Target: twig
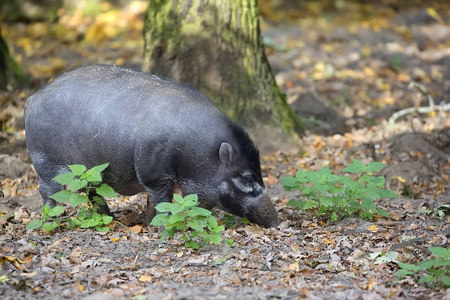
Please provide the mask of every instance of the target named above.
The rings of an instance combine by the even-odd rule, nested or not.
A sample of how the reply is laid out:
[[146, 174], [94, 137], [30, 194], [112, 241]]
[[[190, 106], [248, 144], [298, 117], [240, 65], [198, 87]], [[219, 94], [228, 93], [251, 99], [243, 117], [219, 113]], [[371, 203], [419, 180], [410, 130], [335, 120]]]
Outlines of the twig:
[[128, 236], [130, 236], [131, 232], [132, 233], [130, 229], [129, 231], [129, 228], [120, 222], [115, 220], [114, 221], [115, 223], [123, 227], [126, 231]]
[[416, 112], [421, 113], [428, 113], [435, 110], [439, 110], [440, 111], [440, 115], [445, 111], [449, 111], [450, 109], [450, 103], [448, 104], [435, 105], [434, 100], [430, 94], [428, 92], [425, 87], [415, 82], [411, 82], [408, 87], [411, 88], [417, 88], [422, 94], [426, 96], [429, 102], [429, 106], [427, 107], [412, 107], [401, 110], [393, 114], [389, 119], [389, 125], [393, 125], [399, 117], [404, 116], [404, 115]]
[[66, 216], [64, 217], [54, 218], [49, 219], [51, 220], [56, 220], [63, 221], [70, 218], [76, 214], [76, 211], [74, 211], [72, 212]]

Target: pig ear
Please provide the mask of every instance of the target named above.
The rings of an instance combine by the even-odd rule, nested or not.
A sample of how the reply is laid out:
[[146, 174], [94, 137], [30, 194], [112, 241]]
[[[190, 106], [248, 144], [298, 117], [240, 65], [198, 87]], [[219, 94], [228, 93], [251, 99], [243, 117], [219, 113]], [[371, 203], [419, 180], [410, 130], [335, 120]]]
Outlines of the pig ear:
[[229, 143], [223, 142], [220, 147], [219, 152], [219, 157], [222, 162], [227, 166], [229, 166], [231, 163], [233, 156], [233, 149], [231, 145]]

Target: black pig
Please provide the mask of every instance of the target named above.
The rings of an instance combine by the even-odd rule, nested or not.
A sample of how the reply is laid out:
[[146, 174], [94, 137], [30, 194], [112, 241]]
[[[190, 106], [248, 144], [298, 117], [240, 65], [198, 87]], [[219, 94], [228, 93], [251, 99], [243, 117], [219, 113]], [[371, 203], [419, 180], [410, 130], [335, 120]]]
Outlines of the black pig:
[[[146, 219], [145, 223], [149, 224], [155, 213], [154, 206], [159, 203], [172, 201], [173, 185], [180, 185], [183, 194], [198, 194], [200, 202], [207, 207], [217, 207], [267, 227], [276, 227], [280, 222], [277, 213], [266, 192], [261, 174], [259, 152], [245, 131], [222, 113], [208, 100], [194, 89], [144, 73], [111, 66], [87, 66], [62, 74], [27, 100], [25, 112], [26, 142], [32, 161], [39, 176], [41, 194], [45, 204], [54, 205], [54, 200], [49, 197], [63, 188], [52, 179], [56, 176], [69, 171], [67, 166], [73, 164], [84, 164], [89, 168], [109, 161], [109, 166], [104, 172], [103, 181], [123, 195], [132, 195], [144, 191], [148, 193]], [[107, 206], [102, 210], [109, 212]]]

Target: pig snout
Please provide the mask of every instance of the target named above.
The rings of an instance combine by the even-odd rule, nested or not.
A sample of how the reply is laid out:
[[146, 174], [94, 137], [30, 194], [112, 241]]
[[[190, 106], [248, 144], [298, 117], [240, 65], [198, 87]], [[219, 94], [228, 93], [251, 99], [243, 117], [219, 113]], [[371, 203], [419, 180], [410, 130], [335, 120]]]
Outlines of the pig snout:
[[251, 207], [247, 212], [247, 218], [251, 221], [266, 228], [274, 228], [278, 226], [281, 222], [278, 215], [276, 210], [270, 198], [267, 194], [261, 195], [260, 201], [258, 201], [258, 205]]

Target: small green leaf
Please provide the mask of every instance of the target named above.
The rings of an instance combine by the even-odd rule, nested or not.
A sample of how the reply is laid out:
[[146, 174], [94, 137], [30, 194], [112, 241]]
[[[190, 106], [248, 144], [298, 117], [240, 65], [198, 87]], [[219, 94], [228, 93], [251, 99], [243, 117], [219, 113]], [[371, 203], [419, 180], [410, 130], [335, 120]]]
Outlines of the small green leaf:
[[293, 188], [297, 185], [296, 179], [292, 177], [288, 176], [289, 177], [282, 177], [281, 179], [281, 183], [284, 187]]
[[101, 181], [102, 183], [102, 178], [101, 173], [95, 172], [92, 170], [87, 170], [86, 173], [81, 176], [82, 179], [86, 179], [89, 182], [93, 183], [94, 185], [98, 185]]
[[419, 271], [421, 270], [420, 266], [417, 266], [412, 264], [408, 264], [400, 262], [397, 262], [397, 263], [402, 269], [412, 271]]
[[189, 207], [192, 206], [198, 205], [198, 195], [194, 194], [192, 194], [184, 197], [184, 202], [185, 206]]
[[441, 275], [440, 278], [441, 282], [446, 286], [450, 286], [450, 276], [448, 275]]
[[77, 193], [72, 193], [74, 194], [71, 194], [70, 198], [69, 202], [70, 201], [72, 207], [76, 207], [84, 203], [88, 203], [89, 200], [87, 196], [86, 195], [82, 195]]
[[218, 226], [210, 231], [213, 233], [220, 233], [220, 232], [225, 230], [225, 227], [223, 225], [219, 225], [221, 226]]
[[181, 205], [184, 205], [185, 201], [184, 201], [183, 197], [177, 194], [174, 194], [174, 198], [175, 202]]
[[64, 214], [64, 208], [61, 206], [56, 206], [52, 208], [48, 211], [48, 215], [52, 217], [58, 216], [62, 214], [63, 212]]
[[166, 230], [163, 230], [161, 233], [160, 239], [159, 240], [160, 242], [164, 241], [169, 234], [170, 233]]
[[203, 232], [204, 230], [204, 229], [199, 223], [197, 220], [188, 220], [187, 223], [190, 227], [197, 231]]
[[318, 172], [312, 171], [307, 171], [305, 175], [307, 176], [305, 177], [313, 183], [313, 185], [316, 185], [320, 183], [319, 181], [320, 179], [320, 174]]
[[230, 246], [231, 247], [235, 247], [234, 241], [231, 239], [225, 239], [226, 244]]
[[98, 225], [99, 225], [99, 220], [94, 218], [90, 218], [92, 219], [87, 219], [83, 222], [82, 223], [80, 227], [83, 228], [87, 228], [94, 227]]
[[52, 179], [62, 185], [65, 185], [70, 183], [74, 177], [74, 174], [70, 173], [67, 173], [59, 175]]
[[178, 204], [171, 203], [167, 202], [163, 202], [156, 205], [155, 209], [159, 212], [171, 212], [174, 207], [178, 206]]
[[212, 214], [213, 213], [209, 210], [199, 207], [193, 207], [188, 211], [188, 215], [192, 217], [197, 216], [208, 216]]
[[357, 173], [362, 170], [365, 166], [362, 162], [356, 159], [353, 159], [353, 162], [348, 166], [344, 169], [344, 172], [355, 173]]
[[441, 247], [430, 247], [429, 250], [436, 256], [440, 256], [446, 258], [450, 258], [450, 247], [449, 249]]
[[209, 228], [213, 229], [217, 227], [218, 225], [216, 218], [212, 216], [211, 215], [208, 219], [208, 222]]
[[380, 195], [380, 197], [385, 198], [397, 198], [397, 196], [395, 192], [391, 190], [385, 189], [379, 189], [379, 191], [378, 191]]
[[166, 224], [169, 218], [169, 216], [166, 212], [166, 214], [158, 214], [155, 216], [153, 218], [150, 224], [153, 226], [158, 226]]
[[299, 201], [292, 199], [288, 201], [287, 204], [288, 206], [295, 207], [302, 206], [304, 202], [303, 201]]
[[297, 173], [296, 171], [296, 176], [295, 176], [297, 180], [300, 179], [304, 178], [305, 176], [305, 171], [302, 169], [298, 169]]
[[410, 270], [404, 269], [400, 269], [395, 272], [396, 277], [397, 276], [402, 277], [408, 276], [414, 273]]
[[384, 181], [385, 181], [384, 177], [377, 177], [370, 175], [365, 175], [360, 177], [360, 181], [363, 181], [372, 183], [378, 186], [380, 186], [384, 185]]
[[77, 164], [73, 165], [70, 165], [68, 166], [74, 175], [76, 175], [80, 176], [82, 174], [86, 171], [86, 166]]
[[303, 210], [306, 210], [317, 206], [318, 204], [316, 202], [312, 201], [309, 201], [305, 202], [305, 203], [303, 207]]
[[331, 197], [323, 196], [319, 198], [319, 200], [320, 204], [326, 206], [324, 207], [329, 207], [331, 204], [333, 199]]
[[320, 171], [319, 172], [320, 176], [323, 178], [325, 178], [329, 176], [329, 175], [333, 175], [331, 174], [331, 170], [327, 167], [322, 167]]
[[97, 166], [94, 166], [94, 167], [89, 170], [91, 170], [95, 173], [102, 173], [109, 165], [109, 163], [105, 163]]
[[102, 215], [101, 217], [102, 219], [102, 223], [105, 225], [109, 224], [113, 219], [113, 217], [111, 216], [106, 215]]
[[103, 206], [106, 205], [106, 202], [104, 198], [99, 196], [94, 196], [92, 199], [93, 202], [97, 207], [98, 210], [99, 206]]
[[109, 163], [106, 163], [101, 165], [95, 166], [92, 168], [86, 171], [85, 174], [81, 175], [81, 178], [83, 178], [90, 182], [94, 183], [95, 185], [99, 184], [102, 180], [102, 177], [101, 172], [103, 172], [109, 165]]
[[429, 275], [427, 276], [422, 276], [419, 281], [419, 283], [429, 283], [435, 279], [433, 275]]
[[78, 179], [76, 178], [71, 181], [70, 182], [70, 190], [73, 192], [77, 191], [82, 188], [86, 187], [87, 183], [87, 180], [83, 179]]
[[109, 228], [106, 226], [96, 226], [95, 229], [96, 231], [101, 232], [109, 232]]
[[186, 241], [185, 246], [186, 248], [190, 248], [199, 249], [200, 247], [198, 243], [192, 240], [188, 240], [190, 241]]
[[[222, 256], [224, 257], [217, 259], [218, 260], [214, 261], [214, 264], [218, 265], [223, 263], [227, 261], [227, 256]], [[226, 241], [227, 243], [228, 245], [228, 240]]]
[[180, 214], [173, 214], [169, 217], [168, 222], [171, 224], [173, 224], [177, 222], [184, 221], [186, 217], [186, 215]]
[[28, 224], [26, 227], [27, 231], [29, 229], [34, 229], [32, 230], [36, 229], [41, 228], [43, 224], [42, 220], [34, 220], [29, 223]]
[[370, 162], [368, 165], [369, 169], [370, 167], [371, 172], [375, 172], [379, 171], [387, 166], [386, 165], [386, 164], [378, 162]]
[[42, 227], [45, 231], [49, 232], [53, 230], [57, 227], [57, 224], [53, 222], [52, 223], [48, 222], [47, 222], [45, 223], [44, 223]]
[[180, 205], [177, 203], [171, 203], [173, 204], [171, 208], [171, 211], [169, 211], [173, 214], [177, 214], [183, 211], [185, 208], [184, 206]]
[[388, 251], [390, 252], [383, 253], [385, 254], [380, 256], [375, 260], [375, 264], [378, 264], [384, 262], [388, 262], [386, 263], [393, 262], [397, 262], [398, 254], [399, 256], [398, 252], [392, 251]]
[[377, 212], [380, 216], [388, 218], [389, 216], [389, 214], [386, 210], [382, 209], [377, 209]]
[[108, 185], [104, 183], [102, 183], [96, 190], [97, 194], [105, 198], [116, 198], [117, 200], [117, 196], [113, 188]]
[[70, 201], [71, 196], [72, 194], [70, 191], [66, 190], [62, 190], [50, 196], [50, 198], [51, 198], [58, 202], [66, 202]]
[[222, 240], [222, 239], [220, 234], [216, 234], [214, 235], [210, 238], [210, 241], [215, 244], [220, 244]]

